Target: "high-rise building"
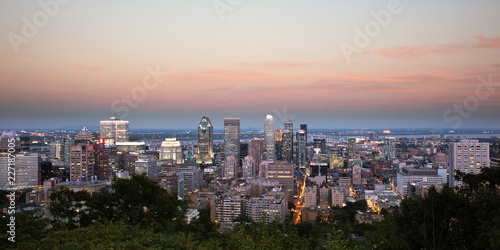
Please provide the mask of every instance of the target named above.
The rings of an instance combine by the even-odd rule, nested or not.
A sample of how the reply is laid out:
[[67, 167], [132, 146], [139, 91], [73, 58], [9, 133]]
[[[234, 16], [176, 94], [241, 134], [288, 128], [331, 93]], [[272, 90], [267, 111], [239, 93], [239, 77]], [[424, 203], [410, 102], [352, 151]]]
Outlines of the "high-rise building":
[[100, 121], [100, 138], [104, 138], [104, 143], [108, 143], [125, 142], [129, 140], [129, 121], [122, 121], [117, 117], [110, 117], [109, 120]]
[[311, 187], [306, 186], [304, 192], [304, 206], [307, 207], [315, 206], [315, 208], [318, 204], [317, 203], [318, 197], [317, 190], [317, 186], [309, 186]]
[[356, 138], [352, 137], [348, 138], [348, 159], [351, 160], [355, 159], [356, 157]]
[[415, 188], [418, 183], [421, 182], [419, 186], [428, 188], [431, 186], [435, 186], [439, 190], [442, 186], [444, 182], [443, 176], [438, 175], [438, 170], [432, 169], [424, 169], [406, 168], [402, 168], [400, 172], [397, 175], [397, 180], [396, 178], [397, 183], [396, 190], [400, 195], [404, 197], [408, 197], [410, 193], [409, 191], [412, 187]]
[[243, 161], [242, 165], [243, 177], [245, 179], [254, 178], [256, 175], [256, 163], [253, 157], [251, 156], [246, 156]]
[[490, 168], [490, 156], [489, 143], [482, 143], [477, 140], [465, 140], [465, 139], [458, 142], [454, 142], [450, 143], [449, 148], [450, 151], [449, 156], [450, 167], [449, 170], [449, 183], [452, 188], [457, 185], [461, 185], [461, 183], [456, 181], [454, 178], [456, 171], [460, 171], [466, 174], [477, 174], [481, 172], [481, 168]]
[[265, 149], [268, 154], [268, 160], [273, 161], [277, 160], [276, 159], [276, 149], [275, 130], [275, 126], [274, 119], [272, 115], [267, 115], [265, 120], [264, 135]]
[[283, 130], [280, 129], [282, 128], [277, 128], [275, 134], [275, 144], [276, 160], [282, 161], [283, 159]]
[[[108, 181], [112, 180], [114, 176], [113, 173], [113, 169], [110, 163], [110, 159], [114, 156], [117, 157], [117, 147], [112, 143], [103, 144], [104, 140], [100, 139], [98, 147], [96, 163], [96, 174], [99, 180]], [[115, 169], [115, 175], [118, 169]]]
[[[34, 188], [41, 184], [41, 158], [39, 154], [35, 153], [26, 153], [22, 154], [16, 154], [14, 158], [6, 157], [0, 157], [0, 189], [4, 190], [11, 189], [17, 189]], [[10, 159], [15, 159], [15, 165], [14, 163], [15, 173], [15, 179], [13, 182], [14, 186], [10, 186], [12, 179], [8, 177], [12, 177], [12, 173], [8, 168], [13, 166], [8, 164]]]
[[300, 127], [300, 129], [304, 131], [305, 133], [305, 139], [307, 145], [308, 137], [308, 133], [307, 124], [301, 124]]
[[213, 216], [211, 216], [212, 220], [216, 223], [228, 222], [232, 222], [242, 214], [242, 202], [241, 198], [235, 197], [216, 197], [212, 198], [211, 205], [214, 211]]
[[94, 154], [95, 144], [78, 144], [70, 146], [70, 181], [89, 181], [94, 174], [94, 170], [95, 160]]
[[203, 174], [198, 166], [181, 166], [176, 168], [176, 170], [178, 173], [183, 175], [184, 183], [183, 182], [184, 194], [184, 200], [189, 199], [190, 195], [199, 191], [203, 181]]
[[385, 148], [384, 148], [386, 160], [390, 160], [394, 158], [395, 158], [395, 138], [393, 137], [387, 137], [389, 138], [385, 138]]
[[282, 145], [282, 156], [283, 160], [292, 163], [293, 159], [293, 124], [291, 119], [285, 119], [284, 124], [283, 136]]
[[79, 144], [92, 145], [95, 143], [95, 136], [88, 130], [86, 126], [84, 126], [80, 132], [75, 136], [75, 144]]
[[261, 161], [261, 157], [265, 150], [264, 145], [264, 140], [262, 139], [255, 138], [248, 141], [248, 155], [252, 157], [255, 161], [257, 166], [259, 165]]
[[331, 191], [331, 207], [343, 207], [344, 202], [345, 200], [344, 191], [339, 187], [334, 187], [330, 189]]
[[307, 158], [307, 149], [306, 145], [307, 141], [306, 137], [306, 133], [304, 130], [300, 129], [296, 134], [297, 146], [297, 163], [299, 167], [303, 169], [306, 168]]
[[64, 140], [64, 163], [69, 166], [70, 164], [70, 147], [75, 144], [75, 140], [73, 139], [68, 135]]
[[176, 138], [167, 138], [161, 143], [160, 150], [160, 160], [173, 160], [174, 165], [175, 164], [181, 164], [183, 161], [183, 157], [182, 148], [179, 141], [176, 140]]
[[179, 178], [176, 171], [163, 171], [165, 172], [160, 172], [157, 177], [157, 181], [160, 186], [161, 187], [167, 190], [168, 193], [177, 195], [178, 193], [178, 180]]
[[268, 195], [267, 194], [260, 197], [251, 198], [246, 205], [246, 215], [251, 218], [256, 222], [260, 222], [263, 220], [264, 223], [270, 223], [278, 218], [280, 222], [284, 222], [287, 212], [287, 208], [286, 199], [282, 194]]
[[54, 141], [49, 144], [49, 149], [50, 155], [52, 158], [53, 159], [59, 159], [63, 160], [64, 154], [64, 144], [60, 141]]
[[360, 160], [355, 160], [351, 162], [352, 170], [352, 184], [355, 185], [360, 185], [361, 183], [362, 164], [362, 161]]
[[293, 201], [294, 179], [294, 169], [293, 165], [284, 161], [277, 161], [273, 162], [269, 162], [266, 164], [260, 164], [264, 167], [261, 171], [261, 176], [271, 181], [275, 180], [279, 182], [285, 189], [288, 195], [288, 201]]
[[153, 180], [157, 180], [158, 167], [157, 162], [156, 160], [150, 159], [140, 159], [135, 162], [135, 174], [146, 174], [149, 179]]
[[233, 178], [237, 177], [237, 163], [235, 162], [239, 161], [233, 156], [229, 156], [224, 160], [223, 167], [223, 177], [226, 178]]
[[202, 163], [211, 164], [214, 155], [213, 150], [213, 126], [208, 117], [204, 116], [201, 120], [198, 127], [198, 154], [197, 163]]
[[239, 167], [240, 149], [240, 118], [224, 118], [224, 155], [227, 159], [227, 157], [233, 156], [236, 161], [236, 166]]

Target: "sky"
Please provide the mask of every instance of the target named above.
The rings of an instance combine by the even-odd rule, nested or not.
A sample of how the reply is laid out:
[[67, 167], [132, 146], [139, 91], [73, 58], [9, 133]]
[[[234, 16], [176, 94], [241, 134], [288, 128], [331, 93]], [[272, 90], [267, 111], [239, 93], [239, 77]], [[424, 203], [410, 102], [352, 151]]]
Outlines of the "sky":
[[131, 1], [67, 0], [11, 1], [1, 0], [0, 9], [0, 128], [22, 129], [98, 126], [99, 121], [115, 115], [130, 122], [130, 129], [195, 128], [203, 116], [208, 116], [216, 128], [222, 128], [224, 117], [240, 117], [242, 128], [263, 128], [266, 114], [274, 115], [278, 127], [283, 127], [283, 119], [292, 118], [295, 124], [307, 123], [311, 128], [500, 128], [500, 14], [500, 1], [424, 0], [379, 1], [281, 0]]

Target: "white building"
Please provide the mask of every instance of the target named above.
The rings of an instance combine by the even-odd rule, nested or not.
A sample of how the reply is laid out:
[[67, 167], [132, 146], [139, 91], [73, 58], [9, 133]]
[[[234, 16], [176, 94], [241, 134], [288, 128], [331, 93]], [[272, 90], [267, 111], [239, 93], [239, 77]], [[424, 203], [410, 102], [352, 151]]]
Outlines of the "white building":
[[179, 141], [178, 141], [174, 138], [167, 138], [161, 143], [160, 150], [160, 160], [167, 160], [172, 159], [174, 163], [175, 164], [179, 164], [183, 163], [183, 159], [182, 148]]
[[449, 179], [449, 183], [452, 188], [456, 185], [460, 185], [462, 183], [455, 183], [454, 175], [458, 170], [464, 173], [469, 174], [478, 174], [483, 167], [489, 168], [490, 166], [489, 143], [480, 143], [479, 140], [462, 140], [459, 142], [454, 142], [449, 145], [450, 150], [449, 157], [450, 164]]
[[244, 179], [253, 178], [256, 176], [256, 163], [255, 159], [251, 156], [246, 156], [243, 160], [242, 168], [243, 172], [243, 177]]
[[331, 189], [330, 187], [331, 193], [331, 207], [343, 207], [345, 200], [344, 192], [341, 187], [332, 187]]
[[[11, 189], [17, 189], [32, 188], [36, 187], [41, 184], [40, 181], [40, 174], [41, 158], [39, 154], [35, 153], [28, 153], [24, 154], [18, 154], [14, 156], [15, 161], [13, 165], [9, 165], [9, 157], [0, 157], [0, 189], [4, 190]], [[9, 173], [9, 167], [14, 168], [15, 172], [14, 175]], [[10, 184], [10, 180], [12, 180], [14, 185], [11, 188]], [[15, 174], [15, 179], [9, 179], [9, 177], [14, 177]]]
[[411, 186], [416, 187], [418, 182], [423, 182], [419, 185], [422, 187], [429, 188], [432, 186], [436, 186], [436, 188], [441, 188], [444, 182], [443, 177], [438, 174], [438, 170], [428, 169], [403, 168], [397, 175], [397, 190], [398, 194], [404, 197], [408, 197], [408, 190]]
[[305, 187], [304, 196], [304, 206], [306, 207], [317, 206], [317, 187], [315, 186], [311, 186], [313, 187]]
[[285, 202], [286, 200], [283, 194], [277, 194], [275, 195], [263, 195], [260, 197], [253, 198], [247, 201], [246, 208], [246, 214], [256, 222], [260, 222], [263, 218], [265, 223], [270, 223], [277, 219], [281, 221], [279, 222], [284, 222], [287, 211], [287, 205]]
[[122, 121], [117, 117], [110, 117], [109, 120], [104, 121], [100, 121], [100, 138], [103, 138], [105, 143], [127, 142], [129, 139], [129, 121]]
[[224, 160], [223, 171], [223, 178], [235, 178], [237, 173], [236, 174], [237, 160], [234, 156], [229, 156]]

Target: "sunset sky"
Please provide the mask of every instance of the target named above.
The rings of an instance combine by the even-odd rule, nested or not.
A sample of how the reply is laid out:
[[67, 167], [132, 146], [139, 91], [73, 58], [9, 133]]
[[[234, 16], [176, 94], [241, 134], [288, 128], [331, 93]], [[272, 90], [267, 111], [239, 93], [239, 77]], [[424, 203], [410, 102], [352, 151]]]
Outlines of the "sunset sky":
[[[394, 15], [389, 10], [391, 1], [270, 0], [144, 1], [117, 0], [113, 1], [68, 1], [64, 4], [50, 5], [48, 15], [39, 3], [57, 3], [56, 0], [34, 1], [0, 1], [0, 8], [0, 128], [59, 128], [67, 126], [98, 126], [99, 121], [117, 113], [120, 117], [130, 121], [130, 128], [195, 128], [203, 116], [208, 116], [216, 128], [223, 128], [223, 118], [229, 116], [229, 104], [231, 99], [232, 117], [241, 117], [241, 127], [263, 128], [266, 114], [275, 115], [277, 125], [283, 128], [283, 118], [292, 117], [295, 124], [306, 123], [313, 128], [422, 128], [479, 127], [500, 128], [500, 1], [419, 1], [401, 0]], [[372, 13], [390, 13], [390, 19], [378, 30], [369, 30], [373, 35], [364, 47], [346, 59], [341, 44], [355, 46], [356, 28], [361, 30], [377, 21]], [[132, 107], [122, 102], [122, 97], [134, 93], [144, 95], [139, 99], [131, 97]], [[446, 111], [465, 103], [470, 108], [461, 113]], [[152, 69], [162, 72], [154, 77], [148, 72]], [[144, 76], [149, 78], [148, 90], [143, 85]], [[493, 84], [478, 80], [492, 78]], [[13, 37], [22, 42], [14, 46]], [[32, 25], [36, 28], [36, 32], [25, 27]]]

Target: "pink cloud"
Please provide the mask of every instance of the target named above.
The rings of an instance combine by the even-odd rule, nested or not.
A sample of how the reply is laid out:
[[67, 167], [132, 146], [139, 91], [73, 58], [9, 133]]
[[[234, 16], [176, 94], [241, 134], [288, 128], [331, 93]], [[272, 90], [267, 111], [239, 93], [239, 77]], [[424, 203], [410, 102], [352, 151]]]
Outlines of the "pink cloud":
[[98, 66], [92, 66], [88, 67], [79, 65], [73, 65], [75, 66], [71, 66], [74, 68], [84, 70], [91, 70], [102, 71], [103, 69], [102, 67]]
[[409, 45], [392, 47], [385, 48], [381, 48], [375, 51], [367, 51], [363, 54], [376, 54], [388, 57], [407, 59], [415, 59], [415, 58], [431, 54], [443, 54], [450, 53], [461, 50], [465, 49], [476, 48], [500, 48], [500, 37], [488, 38], [481, 34], [479, 34], [473, 37], [477, 40], [473, 41], [459, 42], [445, 44], [441, 44], [418, 46], [413, 46]]

